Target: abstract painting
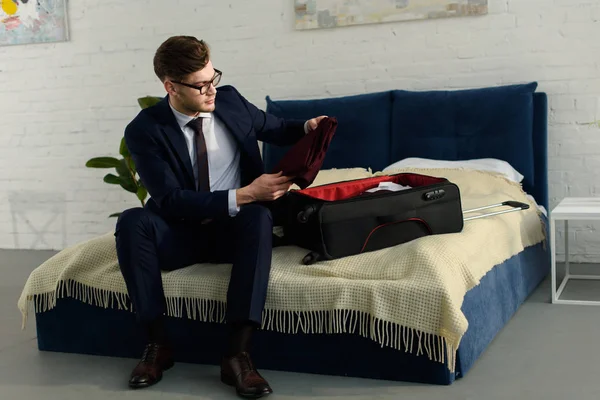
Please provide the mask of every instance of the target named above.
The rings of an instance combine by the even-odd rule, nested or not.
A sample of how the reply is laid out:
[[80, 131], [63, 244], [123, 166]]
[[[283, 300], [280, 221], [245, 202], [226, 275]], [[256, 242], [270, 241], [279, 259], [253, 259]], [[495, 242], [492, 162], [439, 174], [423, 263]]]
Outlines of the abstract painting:
[[402, 21], [420, 19], [428, 19], [452, 17], [479, 15], [488, 14], [488, 0], [295, 0], [296, 29], [309, 29], [330, 28], [353, 25]]
[[0, 45], [11, 45], [54, 42], [64, 41], [68, 40], [68, 33], [66, 4], [67, 0], [0, 0]]

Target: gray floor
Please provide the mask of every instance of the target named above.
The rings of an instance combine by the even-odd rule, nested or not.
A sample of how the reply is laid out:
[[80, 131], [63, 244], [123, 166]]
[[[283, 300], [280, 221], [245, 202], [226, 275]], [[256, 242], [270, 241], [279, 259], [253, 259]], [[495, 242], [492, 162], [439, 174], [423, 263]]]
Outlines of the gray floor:
[[[549, 304], [549, 282], [544, 282], [503, 330], [467, 376], [451, 386], [438, 386], [267, 371], [261, 371], [270, 382], [275, 391], [270, 399], [445, 399], [502, 399], [600, 399], [600, 306], [559, 306]], [[52, 252], [0, 250], [0, 269], [2, 273], [0, 286], [0, 399], [61, 399], [227, 399], [236, 397], [231, 389], [219, 383], [217, 367], [182, 364], [167, 372], [163, 381], [153, 388], [141, 391], [131, 391], [126, 388], [127, 377], [134, 364], [134, 360], [39, 352], [36, 347], [34, 323], [30, 321], [26, 331], [20, 331], [21, 319], [16, 303], [24, 282], [30, 271], [50, 256]], [[600, 282], [594, 282], [595, 287], [586, 282], [584, 286], [568, 288], [573, 292], [600, 293]]]

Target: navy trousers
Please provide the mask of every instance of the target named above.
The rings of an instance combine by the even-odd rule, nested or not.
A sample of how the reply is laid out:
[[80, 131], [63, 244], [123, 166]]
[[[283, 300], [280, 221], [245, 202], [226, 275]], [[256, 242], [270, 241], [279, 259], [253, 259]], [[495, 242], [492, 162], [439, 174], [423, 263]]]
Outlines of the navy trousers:
[[207, 224], [192, 224], [185, 221], [169, 223], [156, 214], [144, 208], [134, 208], [124, 211], [118, 219], [115, 232], [118, 261], [139, 321], [145, 324], [160, 317], [165, 313], [166, 307], [160, 270], [175, 270], [197, 263], [233, 263], [227, 298], [226, 320], [231, 323], [252, 321], [260, 325], [266, 297], [271, 264], [273, 219], [269, 209], [261, 205], [249, 204], [241, 207], [239, 212], [235, 217], [212, 221]]

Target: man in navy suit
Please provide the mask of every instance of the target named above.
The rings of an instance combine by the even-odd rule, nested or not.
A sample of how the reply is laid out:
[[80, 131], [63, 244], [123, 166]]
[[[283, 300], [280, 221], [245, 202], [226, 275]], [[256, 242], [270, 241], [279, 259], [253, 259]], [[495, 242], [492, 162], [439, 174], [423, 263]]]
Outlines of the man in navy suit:
[[160, 381], [163, 371], [173, 366], [172, 352], [164, 327], [165, 301], [160, 271], [177, 269], [201, 262], [233, 263], [227, 297], [226, 319], [230, 330], [229, 347], [221, 362], [221, 381], [235, 387], [240, 396], [259, 397], [272, 392], [270, 386], [256, 370], [248, 353], [251, 332], [261, 324], [271, 264], [273, 215], [267, 205], [282, 196], [290, 187], [292, 178], [275, 174], [265, 174], [257, 140], [283, 146], [294, 144], [305, 134], [316, 128], [323, 116], [306, 121], [284, 120], [265, 113], [250, 103], [232, 86], [215, 88], [223, 74], [212, 66], [208, 47], [204, 42], [188, 36], [176, 36], [165, 41], [155, 53], [154, 68], [168, 95], [157, 105], [141, 111], [125, 130], [125, 139], [142, 182], [151, 196], [145, 207], [126, 210], [119, 218], [115, 231], [118, 259], [138, 320], [146, 329], [148, 343], [140, 361], [132, 372], [129, 384], [132, 388], [146, 387]]

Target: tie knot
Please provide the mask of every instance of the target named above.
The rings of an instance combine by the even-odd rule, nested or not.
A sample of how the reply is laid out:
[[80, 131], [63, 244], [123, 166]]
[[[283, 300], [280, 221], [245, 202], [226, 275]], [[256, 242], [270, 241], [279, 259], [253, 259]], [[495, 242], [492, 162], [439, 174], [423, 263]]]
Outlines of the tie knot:
[[189, 122], [187, 125], [193, 129], [198, 132], [202, 132], [203, 117], [197, 117]]

